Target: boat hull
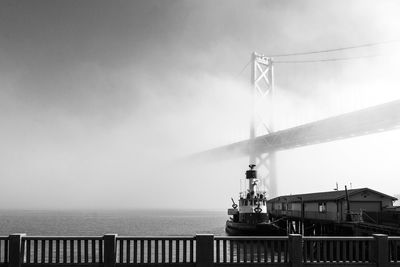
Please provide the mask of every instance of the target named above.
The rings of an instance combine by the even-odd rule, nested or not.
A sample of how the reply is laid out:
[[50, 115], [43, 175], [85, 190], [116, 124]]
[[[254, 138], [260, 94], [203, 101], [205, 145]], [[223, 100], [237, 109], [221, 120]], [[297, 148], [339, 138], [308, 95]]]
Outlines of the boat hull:
[[228, 235], [239, 236], [282, 236], [287, 234], [285, 230], [273, 224], [269, 223], [264, 223], [250, 224], [246, 223], [234, 222], [230, 220], [229, 219], [226, 223], [225, 231]]

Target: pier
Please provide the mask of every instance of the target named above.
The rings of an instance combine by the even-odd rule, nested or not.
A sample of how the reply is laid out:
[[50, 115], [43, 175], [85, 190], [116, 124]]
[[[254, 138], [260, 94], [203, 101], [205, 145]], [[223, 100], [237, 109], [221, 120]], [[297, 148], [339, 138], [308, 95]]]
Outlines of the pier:
[[0, 237], [0, 267], [48, 267], [53, 266], [116, 267], [141, 266], [188, 266], [198, 267], [225, 266], [316, 266], [377, 266], [381, 267], [392, 266], [400, 266], [400, 237], [394, 237], [380, 234], [364, 237], [348, 237], [304, 236], [297, 234], [278, 237], [237, 237], [217, 236], [206, 234], [191, 236], [152, 237], [120, 236], [116, 234], [107, 234], [103, 236], [89, 237], [77, 236], [50, 237], [40, 236], [28, 236], [24, 234], [13, 234]]
[[281, 196], [268, 200], [268, 213], [270, 217], [278, 223], [281, 228], [286, 229], [288, 233], [302, 234], [306, 236], [312, 235], [321, 236], [369, 236], [375, 233], [379, 233], [396, 236], [400, 236], [400, 213], [397, 206], [392, 205], [396, 198], [368, 188], [358, 188], [360, 189], [342, 190], [335, 190], [333, 191]]

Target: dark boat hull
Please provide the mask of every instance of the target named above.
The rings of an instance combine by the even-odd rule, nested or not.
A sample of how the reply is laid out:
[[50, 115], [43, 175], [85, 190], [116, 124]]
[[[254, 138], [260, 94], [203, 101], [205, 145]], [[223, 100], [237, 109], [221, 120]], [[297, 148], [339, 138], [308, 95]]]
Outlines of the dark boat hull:
[[273, 224], [269, 223], [265, 223], [249, 224], [245, 223], [235, 222], [228, 220], [226, 224], [225, 230], [228, 235], [239, 236], [282, 236], [287, 234], [285, 230]]

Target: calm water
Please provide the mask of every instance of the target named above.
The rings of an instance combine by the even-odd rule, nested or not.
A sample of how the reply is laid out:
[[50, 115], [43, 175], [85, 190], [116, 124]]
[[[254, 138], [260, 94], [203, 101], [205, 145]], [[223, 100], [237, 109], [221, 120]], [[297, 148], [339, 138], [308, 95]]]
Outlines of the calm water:
[[225, 211], [212, 211], [154, 210], [145, 210], [141, 211], [137, 210], [111, 211], [10, 211], [0, 210], [0, 235], [8, 235], [12, 233], [25, 233], [30, 236], [37, 235], [84, 235], [88, 236], [101, 235], [107, 233], [115, 233], [126, 236], [146, 236], [187, 235], [191, 236], [197, 233], [211, 233], [217, 235], [225, 235], [224, 230], [225, 221], [228, 217]]

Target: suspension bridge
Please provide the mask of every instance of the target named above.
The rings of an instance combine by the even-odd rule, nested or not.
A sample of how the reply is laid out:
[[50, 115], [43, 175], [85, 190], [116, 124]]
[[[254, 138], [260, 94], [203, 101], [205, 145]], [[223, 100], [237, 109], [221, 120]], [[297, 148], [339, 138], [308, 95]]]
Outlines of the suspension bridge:
[[[195, 155], [196, 158], [218, 158], [222, 159], [227, 158], [248, 156], [250, 165], [255, 163], [265, 182], [267, 194], [271, 197], [277, 196], [277, 180], [275, 168], [275, 152], [310, 145], [322, 143], [392, 130], [400, 127], [400, 100], [393, 101], [359, 110], [281, 130], [274, 131], [273, 113], [274, 77], [274, 62], [273, 58], [259, 54], [253, 53], [250, 60], [251, 66], [252, 113], [250, 127], [250, 137], [245, 140], [204, 151]], [[308, 54], [358, 48], [362, 45], [351, 47], [305, 53]], [[328, 59], [331, 60], [346, 60], [354, 58], [348, 58]], [[380, 43], [372, 43], [363, 46], [374, 46]], [[303, 61], [280, 61], [298, 63]]]

